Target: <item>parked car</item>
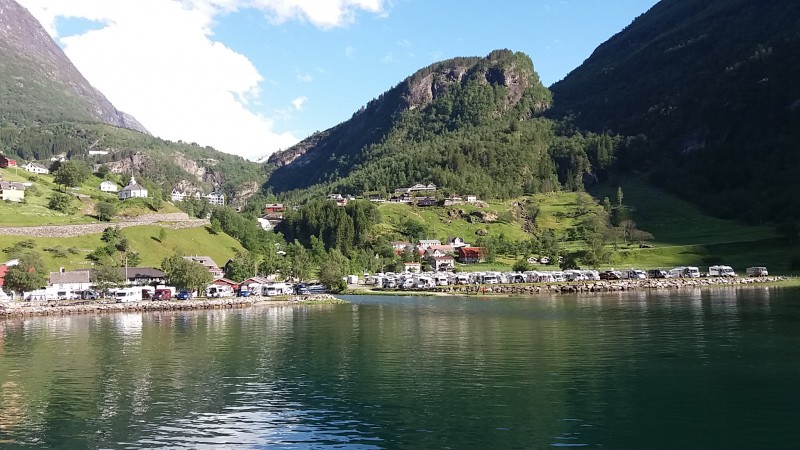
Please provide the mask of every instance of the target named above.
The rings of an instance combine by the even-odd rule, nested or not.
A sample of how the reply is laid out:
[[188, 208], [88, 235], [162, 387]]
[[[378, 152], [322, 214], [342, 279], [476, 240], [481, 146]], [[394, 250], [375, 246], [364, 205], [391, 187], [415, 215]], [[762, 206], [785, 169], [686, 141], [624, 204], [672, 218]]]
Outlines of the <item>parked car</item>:
[[236, 295], [239, 297], [249, 297], [251, 294], [250, 290], [249, 290], [246, 288], [240, 288]]
[[182, 290], [177, 294], [176, 298], [179, 300], [189, 300], [192, 298], [192, 294], [190, 291], [186, 290]]

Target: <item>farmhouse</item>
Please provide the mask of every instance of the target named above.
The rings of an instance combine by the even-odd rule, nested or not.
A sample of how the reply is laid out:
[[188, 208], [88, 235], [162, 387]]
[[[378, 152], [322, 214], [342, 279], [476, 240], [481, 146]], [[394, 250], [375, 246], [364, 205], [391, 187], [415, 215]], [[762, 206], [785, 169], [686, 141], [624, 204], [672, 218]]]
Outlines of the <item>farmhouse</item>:
[[27, 164], [23, 167], [26, 171], [33, 173], [40, 174], [48, 174], [50, 173], [49, 169], [48, 169], [40, 164], [33, 162], [30, 162]]

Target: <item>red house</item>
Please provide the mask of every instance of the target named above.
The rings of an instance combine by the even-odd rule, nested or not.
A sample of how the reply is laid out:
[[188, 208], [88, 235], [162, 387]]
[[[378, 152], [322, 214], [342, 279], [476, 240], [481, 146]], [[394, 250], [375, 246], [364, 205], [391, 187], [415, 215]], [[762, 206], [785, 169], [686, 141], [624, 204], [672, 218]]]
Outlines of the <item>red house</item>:
[[14, 168], [18, 167], [17, 164], [16, 160], [8, 158], [4, 155], [0, 155], [0, 168], [9, 168], [13, 167]]
[[277, 204], [266, 204], [264, 212], [268, 215], [273, 214], [281, 213], [285, 212], [285, 207], [284, 205], [280, 203], [275, 203]]
[[232, 290], [237, 291], [238, 291], [240, 284], [236, 282], [226, 278], [220, 278], [213, 281], [212, 284], [222, 286], [230, 286]]
[[459, 262], [466, 264], [483, 262], [485, 258], [485, 250], [481, 247], [459, 247], [458, 252]]

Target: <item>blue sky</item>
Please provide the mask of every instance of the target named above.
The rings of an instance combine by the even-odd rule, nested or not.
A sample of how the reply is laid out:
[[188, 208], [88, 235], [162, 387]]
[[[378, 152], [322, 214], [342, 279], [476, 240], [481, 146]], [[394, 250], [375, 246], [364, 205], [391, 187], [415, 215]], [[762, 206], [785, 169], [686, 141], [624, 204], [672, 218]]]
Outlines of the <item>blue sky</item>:
[[348, 119], [357, 109], [419, 69], [437, 61], [458, 56], [484, 56], [494, 49], [505, 48], [529, 54], [543, 83], [549, 87], [583, 62], [597, 46], [652, 7], [656, 0], [538, 0], [495, 2], [438, 0], [107, 0], [18, 0], [41, 21], [89, 81], [101, 90], [117, 107], [136, 116], [152, 133], [167, 139], [195, 142], [255, 160], [320, 130], [324, 130]]

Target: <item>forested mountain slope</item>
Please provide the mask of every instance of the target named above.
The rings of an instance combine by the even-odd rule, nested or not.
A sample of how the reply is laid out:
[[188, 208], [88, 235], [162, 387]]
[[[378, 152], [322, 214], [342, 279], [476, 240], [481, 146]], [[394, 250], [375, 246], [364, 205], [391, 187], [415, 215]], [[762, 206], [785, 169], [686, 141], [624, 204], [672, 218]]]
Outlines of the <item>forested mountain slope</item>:
[[551, 88], [554, 97], [553, 108], [547, 112], [548, 118], [566, 118], [579, 129], [638, 137], [637, 142], [616, 155], [613, 167], [617, 171], [650, 173], [652, 181], [720, 215], [752, 221], [797, 219], [800, 215], [800, 201], [794, 193], [800, 189], [800, 179], [796, 173], [800, 163], [800, 84], [796, 81], [800, 60], [800, 3], [790, 0], [663, 0], [597, 49], [583, 64]]
[[549, 142], [552, 135], [551, 122], [535, 116], [550, 105], [550, 93], [540, 82], [528, 55], [499, 49], [483, 58], [457, 58], [434, 64], [419, 71], [371, 102], [342, 124], [312, 136], [286, 151], [273, 155], [267, 162], [276, 167], [267, 184], [277, 192], [313, 187], [310, 192], [318, 194], [333, 190], [357, 194], [367, 191], [385, 191], [420, 182], [433, 182], [451, 192], [474, 192], [480, 195], [504, 198], [522, 194], [555, 189], [558, 184], [555, 167], [548, 153]]

